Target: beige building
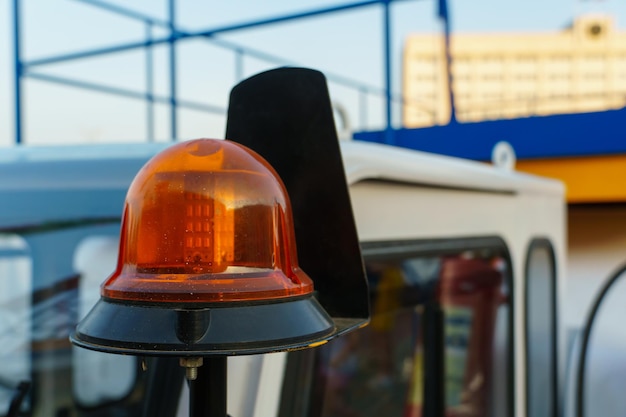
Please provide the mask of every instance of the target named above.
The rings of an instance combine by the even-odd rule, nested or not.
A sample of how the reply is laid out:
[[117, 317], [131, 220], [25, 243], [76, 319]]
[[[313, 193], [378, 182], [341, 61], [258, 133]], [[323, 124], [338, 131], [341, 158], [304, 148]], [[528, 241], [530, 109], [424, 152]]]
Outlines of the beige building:
[[[610, 16], [585, 15], [576, 19], [572, 26], [560, 32], [548, 33], [517, 33], [455, 34], [451, 36], [452, 68], [457, 120], [462, 121], [476, 121], [550, 114], [594, 111], [624, 107], [626, 103], [626, 32], [619, 32]], [[445, 124], [450, 120], [450, 111], [443, 37], [439, 34], [414, 34], [407, 39], [404, 53], [403, 76], [403, 90], [406, 101], [403, 113], [403, 122], [406, 127], [416, 127]]]

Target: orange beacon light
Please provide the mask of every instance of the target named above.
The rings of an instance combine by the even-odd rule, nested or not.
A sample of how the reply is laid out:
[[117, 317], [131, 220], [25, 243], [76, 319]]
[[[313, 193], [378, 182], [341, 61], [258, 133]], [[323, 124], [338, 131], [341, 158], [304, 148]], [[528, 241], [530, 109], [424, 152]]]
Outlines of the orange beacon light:
[[124, 208], [117, 268], [101, 287], [101, 299], [78, 326], [72, 338], [73, 343], [86, 348], [113, 353], [191, 356], [218, 354], [258, 353], [304, 347], [330, 337], [334, 331], [333, 321], [315, 299], [312, 280], [298, 266], [291, 207], [284, 185], [272, 167], [260, 156], [244, 146], [228, 140], [200, 139], [176, 144], [153, 157], [137, 174], [128, 191]]
[[298, 267], [290, 206], [284, 187], [272, 168], [258, 155], [234, 142], [219, 140], [196, 140], [171, 147], [150, 161], [135, 178], [127, 195], [122, 226], [120, 251], [117, 269], [103, 286], [102, 296], [118, 300], [180, 303], [265, 300], [308, 294], [314, 289], [311, 279]]

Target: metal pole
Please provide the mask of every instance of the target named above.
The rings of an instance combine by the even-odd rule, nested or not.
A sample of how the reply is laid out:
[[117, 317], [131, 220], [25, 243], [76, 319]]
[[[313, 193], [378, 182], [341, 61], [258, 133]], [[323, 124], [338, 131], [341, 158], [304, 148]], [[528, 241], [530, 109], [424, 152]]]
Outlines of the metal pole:
[[168, 417], [175, 416], [178, 405], [178, 401], [172, 401], [172, 398], [176, 398], [180, 394], [184, 379], [184, 370], [180, 367], [178, 358], [164, 357], [157, 357], [153, 358], [145, 359], [147, 366], [147, 382], [145, 390], [145, 397], [143, 409], [141, 413], [141, 417]]
[[189, 382], [190, 399], [189, 417], [227, 417], [226, 411], [227, 387], [227, 356], [213, 356], [203, 358], [203, 365], [197, 368], [197, 378]]
[[[153, 48], [151, 44], [146, 45], [146, 105], [147, 103], [146, 111], [147, 117], [146, 124], [147, 138], [149, 142], [153, 142], [155, 138], [154, 131], [154, 98], [153, 65]], [[146, 36], [149, 43], [152, 39], [152, 24], [146, 21]]]
[[439, 0], [439, 8], [438, 13], [444, 24], [444, 31], [445, 53], [446, 64], [447, 84], [449, 96], [450, 108], [450, 123], [456, 123], [456, 106], [453, 88], [452, 61], [452, 56], [450, 46], [450, 22], [447, 0]]
[[23, 65], [21, 60], [20, 37], [20, 15], [19, 0], [13, 0], [13, 8], [14, 50], [14, 93], [15, 123], [14, 127], [15, 131], [15, 143], [19, 145], [22, 143], [22, 92], [21, 86], [23, 71]]
[[392, 145], [394, 144], [394, 133], [392, 129], [392, 118], [391, 83], [391, 33], [390, 10], [390, 0], [386, 0], [383, 4], [384, 15], [384, 23], [383, 27], [384, 35], [384, 64], [386, 104], [385, 115], [386, 120], [385, 137], [385, 143]]
[[177, 140], [177, 125], [176, 80], [176, 45], [177, 35], [175, 27], [175, 0], [169, 0], [169, 18], [170, 34], [169, 39], [170, 77], [170, 126], [171, 138], [173, 141]]
[[434, 298], [425, 303], [424, 314], [424, 325], [423, 329], [424, 347], [423, 367], [424, 365], [425, 379], [429, 382], [424, 385], [424, 393], [423, 416], [428, 417], [441, 417], [445, 415], [444, 378], [444, 360], [443, 356], [444, 348], [444, 327], [445, 315], [438, 301]]

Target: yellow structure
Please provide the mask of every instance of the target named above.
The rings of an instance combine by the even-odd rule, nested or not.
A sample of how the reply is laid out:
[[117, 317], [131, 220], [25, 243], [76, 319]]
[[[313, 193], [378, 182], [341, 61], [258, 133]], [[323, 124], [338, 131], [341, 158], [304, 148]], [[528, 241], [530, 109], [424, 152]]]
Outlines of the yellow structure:
[[586, 203], [626, 203], [626, 188], [623, 183], [626, 178], [626, 155], [620, 154], [618, 155], [607, 155], [561, 158], [533, 159], [517, 160], [516, 170], [561, 180], [566, 184], [566, 192], [567, 202], [571, 204]]
[[[571, 27], [559, 32], [541, 33], [451, 34], [452, 69], [457, 119], [461, 121], [477, 121], [551, 114], [596, 111], [625, 107], [626, 101], [626, 32], [618, 32], [610, 16], [586, 15], [576, 19]], [[450, 108], [443, 37], [439, 34], [414, 34], [407, 39], [404, 53], [403, 74], [403, 90], [406, 101], [403, 113], [403, 124], [410, 128], [446, 124], [450, 118]]]

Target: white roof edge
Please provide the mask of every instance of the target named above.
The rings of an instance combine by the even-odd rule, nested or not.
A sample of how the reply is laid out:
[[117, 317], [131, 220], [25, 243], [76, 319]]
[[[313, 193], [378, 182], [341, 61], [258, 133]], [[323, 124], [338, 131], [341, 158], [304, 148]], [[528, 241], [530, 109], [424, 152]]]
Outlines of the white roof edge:
[[341, 141], [341, 148], [348, 185], [352, 185], [368, 179], [379, 179], [442, 187], [475, 189], [498, 192], [514, 192], [560, 194], [565, 194], [565, 185], [559, 181], [514, 171], [506, 171], [480, 162], [386, 145], [355, 141]]
[[178, 142], [135, 142], [130, 143], [88, 144], [39, 145], [24, 145], [2, 148], [0, 152], [0, 163], [5, 164], [31, 162], [48, 161], [57, 162], [62, 160], [67, 161], [78, 160], [129, 159], [149, 157], [169, 146]]
[[[479, 162], [385, 145], [355, 141], [340, 141], [348, 185], [371, 179], [377, 179], [443, 187], [475, 189], [498, 192], [520, 192], [558, 194], [564, 194], [564, 185], [559, 181], [517, 172], [508, 172]], [[0, 152], [0, 165], [9, 166], [20, 166], [23, 173], [29, 173], [28, 162], [48, 162], [73, 161], [85, 163], [96, 160], [102, 164], [109, 160], [145, 161], [159, 151], [172, 144], [173, 143], [148, 143], [72, 146], [59, 146], [33, 147], [27, 146], [4, 149], [8, 152]], [[1, 178], [0, 185], [11, 188], [18, 186], [14, 178]], [[79, 176], [73, 180], [81, 183], [89, 179]]]

